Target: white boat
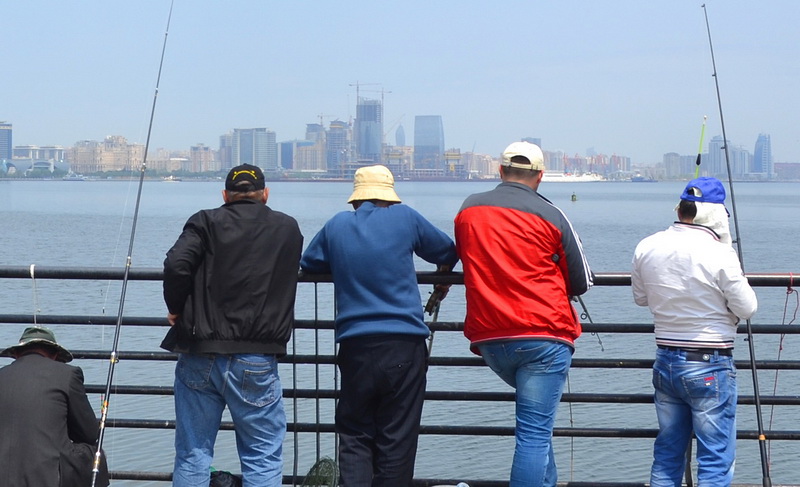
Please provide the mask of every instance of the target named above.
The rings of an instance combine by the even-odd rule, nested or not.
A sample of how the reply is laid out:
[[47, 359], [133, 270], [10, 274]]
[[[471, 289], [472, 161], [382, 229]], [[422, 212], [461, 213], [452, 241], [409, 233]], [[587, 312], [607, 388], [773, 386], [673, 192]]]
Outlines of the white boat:
[[545, 171], [542, 182], [592, 182], [605, 181], [606, 179], [601, 175], [593, 173], [575, 174], [569, 173], [551, 172]]

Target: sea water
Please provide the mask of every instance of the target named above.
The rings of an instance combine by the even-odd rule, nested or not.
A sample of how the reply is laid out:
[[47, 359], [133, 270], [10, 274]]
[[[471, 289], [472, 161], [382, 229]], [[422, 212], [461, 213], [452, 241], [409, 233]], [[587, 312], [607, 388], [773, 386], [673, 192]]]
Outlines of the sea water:
[[[138, 181], [0, 181], [0, 265], [122, 267], [128, 254]], [[633, 250], [639, 240], [670, 225], [675, 218], [674, 209], [685, 182], [544, 183], [539, 191], [565, 212], [580, 237], [594, 272], [629, 272]], [[800, 183], [734, 183], [736, 210], [745, 269], [752, 273], [800, 271], [797, 256], [800, 228]], [[222, 182], [144, 182], [132, 253], [132, 268], [159, 268], [187, 218], [199, 209], [220, 206]], [[0, 284], [0, 308], [4, 313], [75, 314], [118, 316], [121, 288], [118, 282], [5, 280]], [[646, 481], [648, 476], [653, 439], [555, 438], [556, 454], [561, 480]], [[514, 438], [423, 435], [421, 439], [415, 476], [429, 478], [507, 478]], [[351, 209], [346, 203], [352, 184], [335, 182], [270, 182], [270, 207], [296, 217], [307, 243], [331, 215]], [[123, 430], [108, 428], [104, 444], [112, 470], [172, 470], [172, 430]], [[498, 182], [399, 182], [395, 185], [400, 198], [452, 237], [454, 216], [467, 195], [493, 188]], [[576, 404], [560, 409], [557, 427], [656, 428], [653, 405]], [[484, 426], [513, 426], [513, 404], [484, 402], [430, 402], [425, 406], [423, 424], [478, 424]], [[652, 394], [649, 369], [602, 370], [573, 368], [567, 388], [569, 392]], [[595, 323], [648, 323], [650, 312], [633, 304], [629, 287], [596, 287], [582, 298]], [[653, 358], [655, 351], [652, 336], [631, 334], [593, 336], [587, 333], [578, 340], [575, 358]], [[430, 370], [429, 391], [453, 390], [510, 392], [510, 388], [485, 367], [441, 367]], [[113, 395], [109, 417], [174, 419], [172, 397]], [[123, 361], [116, 367], [114, 384], [172, 385], [173, 363]], [[125, 316], [166, 316], [159, 282], [130, 282], [123, 307]], [[111, 349], [115, 327], [96, 328], [57, 326], [55, 331], [64, 345], [72, 350]], [[800, 453], [798, 442], [783, 442], [771, 450], [773, 482], [797, 481]], [[300, 285], [296, 310], [298, 319], [332, 319], [331, 285], [320, 285], [320, 311], [314, 312], [313, 285]], [[785, 288], [758, 288], [759, 308], [753, 324], [776, 324], [784, 321]], [[779, 337], [756, 336], [758, 359], [798, 358], [800, 341], [797, 336]], [[758, 444], [754, 441], [739, 441], [735, 482], [758, 482], [761, 474]], [[800, 377], [792, 371], [758, 373], [762, 394], [796, 395], [800, 387]], [[119, 350], [158, 350], [163, 328], [125, 327]], [[433, 355], [472, 356], [461, 333], [436, 333]], [[455, 285], [438, 314], [441, 321], [463, 321], [465, 306], [463, 288]], [[231, 432], [221, 432], [214, 465], [221, 469], [239, 471]], [[786, 414], [764, 407], [766, 429], [797, 429], [797, 408]], [[105, 384], [107, 362], [82, 360], [87, 384]], [[317, 454], [312, 440], [300, 440], [298, 460], [301, 476]], [[756, 429], [754, 408], [740, 405], [737, 420], [741, 429]], [[23, 327], [1, 326], [0, 347], [16, 342]], [[286, 388], [309, 374], [287, 366], [280, 371]], [[316, 411], [297, 410], [287, 403], [288, 415], [306, 423], [316, 420]], [[752, 395], [752, 378], [747, 370], [739, 372], [740, 395]], [[285, 473], [292, 472], [295, 445], [287, 434]], [[747, 360], [747, 342], [741, 335], [736, 341], [736, 360]], [[319, 416], [323, 422], [333, 422], [332, 407], [325, 406]], [[323, 442], [323, 455], [333, 456], [333, 445]], [[333, 367], [321, 367], [322, 376], [334, 377]], [[297, 332], [297, 341], [311, 340], [309, 332]], [[432, 265], [418, 261], [418, 270], [434, 270]], [[319, 353], [333, 354], [332, 345]], [[728, 210], [735, 213], [729, 194]]]

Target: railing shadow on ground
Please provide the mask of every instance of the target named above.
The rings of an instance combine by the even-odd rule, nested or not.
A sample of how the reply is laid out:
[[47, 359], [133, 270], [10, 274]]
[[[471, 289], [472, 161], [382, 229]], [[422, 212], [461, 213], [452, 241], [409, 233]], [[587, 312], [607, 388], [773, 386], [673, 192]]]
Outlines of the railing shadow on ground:
[[[300, 466], [335, 454], [336, 444], [333, 419], [338, 384], [332, 340], [333, 321], [318, 319], [320, 286], [330, 284], [330, 276], [310, 276], [300, 274], [301, 286], [314, 286], [313, 319], [298, 319], [289, 354], [280, 362], [289, 372], [281, 372], [289, 422], [284, 454], [291, 471], [284, 476], [284, 485], [301, 485], [307, 466]], [[483, 438], [513, 439], [513, 422], [479, 421], [461, 425], [458, 414], [439, 422], [423, 418], [422, 437]], [[74, 314], [7, 314], [0, 314], [0, 327], [15, 327], [14, 334], [33, 323], [46, 326], [81, 327], [116, 325], [117, 317]], [[476, 390], [437, 389], [429, 382], [425, 404], [463, 405], [501, 404], [513, 408], [514, 394], [510, 389], [504, 392]], [[623, 408], [641, 404], [652, 404], [652, 392], [618, 393], [613, 379], [605, 392], [564, 392], [561, 405], [612, 405]], [[578, 427], [557, 425], [553, 436], [568, 439], [632, 438], [653, 439], [657, 431], [655, 427]], [[63, 281], [120, 281], [124, 274], [123, 269], [95, 268], [37, 267], [35, 279]], [[652, 358], [574, 358], [572, 369], [646, 370], [652, 367]], [[107, 427], [140, 431], [174, 429], [174, 419], [133, 417], [127, 418], [114, 417], [112, 405]], [[415, 486], [453, 485], [462, 481], [473, 487], [496, 487], [509, 485], [502, 479], [508, 466], [504, 465], [488, 478], [415, 478]], [[430, 372], [457, 369], [486, 369], [483, 360], [478, 356], [434, 353], [430, 359]], [[584, 334], [652, 334], [652, 323], [583, 323]], [[160, 396], [172, 396], [172, 386], [141, 383], [114, 386], [113, 395], [138, 397], [140, 401], [148, 401]], [[129, 485], [168, 482], [172, 474], [166, 471], [134, 470], [112, 470], [112, 477], [115, 481], [129, 481]], [[178, 356], [169, 352], [120, 349], [118, 356], [120, 362], [144, 364], [173, 362]], [[761, 390], [760, 402], [763, 407], [785, 406], [795, 418], [800, 417], [800, 396], [766, 394]], [[749, 274], [748, 278], [754, 287], [790, 288], [793, 284], [792, 274]], [[145, 328], [164, 331], [168, 324], [165, 318], [150, 316], [122, 316], [122, 329]], [[600, 479], [573, 480], [558, 483], [570, 487], [645, 487], [645, 482], [604, 481]], [[800, 335], [800, 325], [763, 324], [751, 326], [753, 335]], [[758, 371], [800, 371], [800, 360], [754, 360]], [[461, 273], [442, 274], [419, 272], [419, 284], [464, 284]], [[110, 350], [72, 350], [77, 365], [110, 360]], [[630, 286], [630, 275], [623, 273], [597, 273], [595, 286]], [[443, 334], [460, 334], [464, 324], [459, 321], [439, 321], [429, 324], [437, 340]], [[800, 440], [800, 422], [795, 429], [765, 431], [769, 441], [794, 442]], [[32, 279], [30, 267], [0, 266], [0, 279]], [[128, 278], [133, 281], [161, 281], [160, 269], [131, 269]], [[737, 433], [738, 440], [757, 441], [760, 433], [753, 429], [740, 429]], [[99, 396], [105, 391], [105, 384], [87, 383], [87, 393]], [[753, 394], [742, 394], [738, 400], [739, 406], [751, 406], [756, 402]], [[735, 364], [740, 371], [752, 370], [752, 363], [744, 357]], [[233, 423], [224, 420], [220, 431], [232, 431]], [[739, 333], [746, 333], [745, 325], [740, 324]], [[778, 486], [800, 485], [800, 478], [796, 484], [774, 484]], [[158, 453], [171, 456], [173, 451]], [[757, 484], [736, 484], [742, 487]]]

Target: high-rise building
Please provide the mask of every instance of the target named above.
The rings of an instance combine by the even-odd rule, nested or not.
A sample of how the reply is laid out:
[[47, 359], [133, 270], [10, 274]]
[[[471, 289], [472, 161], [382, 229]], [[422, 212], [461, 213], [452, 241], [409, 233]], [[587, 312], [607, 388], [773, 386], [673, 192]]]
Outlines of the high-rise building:
[[765, 176], [769, 179], [772, 179], [774, 174], [774, 163], [771, 150], [771, 144], [770, 135], [766, 134], [759, 134], [755, 146], [753, 157], [752, 172], [761, 174]]
[[279, 171], [277, 145], [275, 132], [262, 128], [252, 128], [250, 129], [234, 129], [232, 138], [231, 163], [233, 167], [242, 164], [248, 164], [255, 165], [266, 171]]
[[13, 151], [12, 132], [12, 123], [0, 122], [0, 160], [11, 160]]
[[381, 101], [359, 97], [356, 109], [356, 118], [354, 122], [354, 133], [356, 148], [357, 162], [379, 164], [382, 162], [383, 131], [383, 109]]
[[704, 176], [710, 176], [725, 179], [727, 175], [725, 156], [725, 145], [721, 136], [715, 136], [709, 141], [708, 148], [707, 161], [701, 160], [699, 175]]
[[405, 133], [404, 129], [402, 125], [399, 125], [396, 130], [395, 132], [395, 136], [396, 146], [402, 147], [406, 145], [405, 138]]
[[329, 129], [327, 133], [326, 156], [326, 165], [329, 173], [339, 177], [343, 177], [345, 166], [349, 161], [351, 134], [347, 123], [339, 120], [330, 121]]
[[414, 136], [414, 169], [444, 169], [445, 164], [444, 155], [444, 132], [443, 128], [442, 117], [438, 115], [424, 115], [415, 117]]
[[233, 167], [232, 162], [233, 136], [232, 132], [220, 136], [218, 156], [220, 168], [222, 171], [226, 172]]
[[209, 147], [202, 144], [198, 144], [190, 147], [190, 155], [189, 159], [191, 172], [206, 172], [219, 170], [219, 166], [215, 160], [213, 150]]
[[[521, 139], [522, 142], [526, 142], [537, 145], [537, 146], [541, 148], [541, 138], [529, 137], [525, 137]], [[595, 155], [593, 154], [589, 154], [587, 150], [587, 155]], [[592, 151], [593, 153], [593, 148]]]

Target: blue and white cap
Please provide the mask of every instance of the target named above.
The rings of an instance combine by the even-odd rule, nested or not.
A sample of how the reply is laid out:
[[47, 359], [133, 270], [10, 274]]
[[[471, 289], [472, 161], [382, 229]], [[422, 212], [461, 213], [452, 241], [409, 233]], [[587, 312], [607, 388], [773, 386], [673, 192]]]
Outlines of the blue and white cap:
[[684, 200], [709, 203], [724, 204], [726, 193], [723, 185], [721, 181], [712, 177], [701, 177], [692, 180], [688, 183], [683, 192], [680, 199]]

